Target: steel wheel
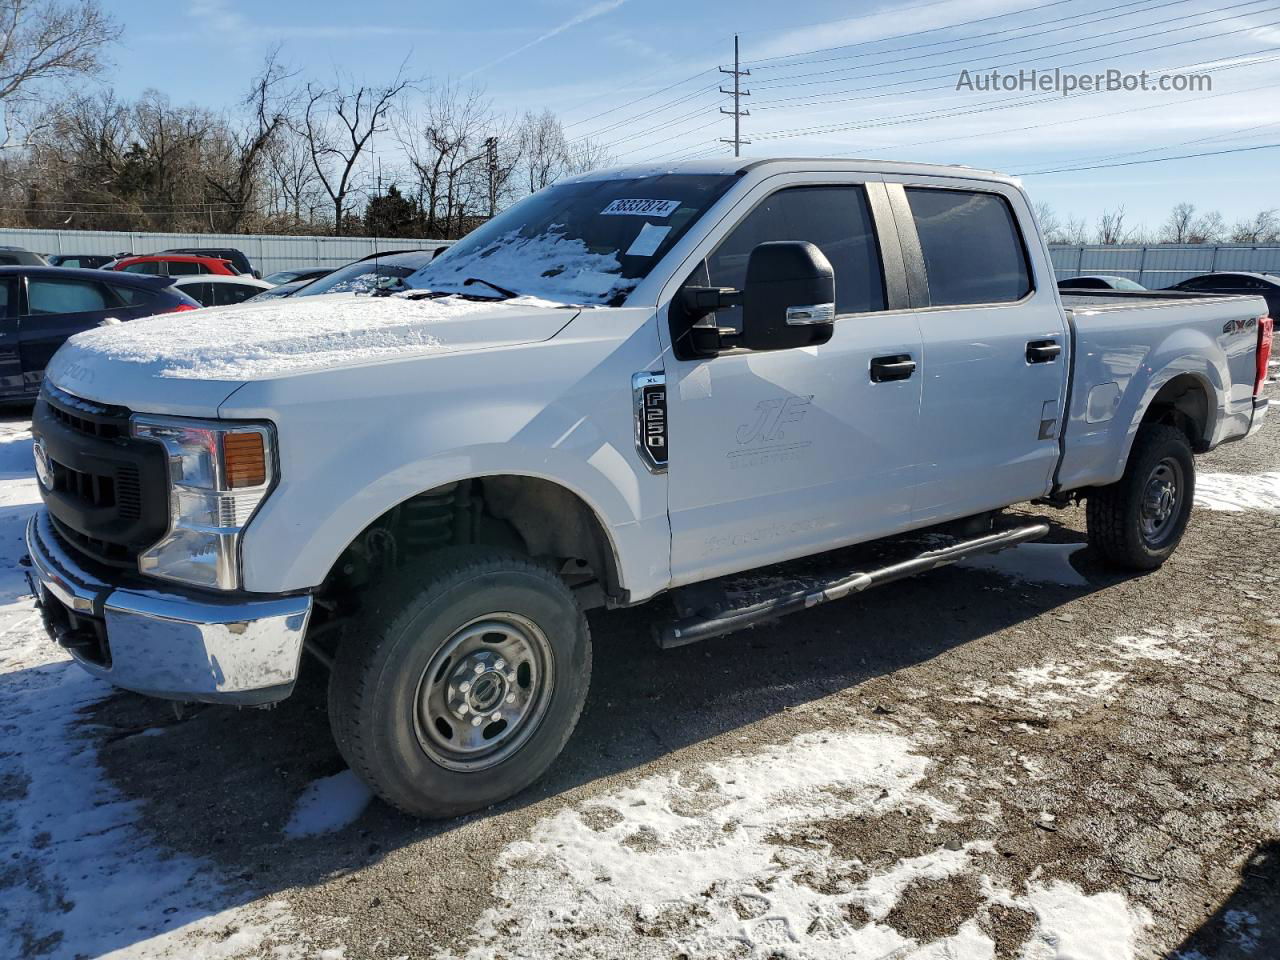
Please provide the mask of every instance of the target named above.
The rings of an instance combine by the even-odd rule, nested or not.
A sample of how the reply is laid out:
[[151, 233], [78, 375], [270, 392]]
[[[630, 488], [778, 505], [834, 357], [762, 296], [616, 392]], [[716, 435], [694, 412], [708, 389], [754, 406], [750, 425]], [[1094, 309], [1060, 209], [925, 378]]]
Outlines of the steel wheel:
[[541, 629], [531, 621], [514, 613], [495, 613], [464, 625], [445, 641], [432, 658], [418, 683], [415, 723], [421, 748], [436, 762], [450, 769], [465, 771], [483, 770], [501, 762], [521, 747], [537, 727], [547, 708], [554, 682], [554, 663], [550, 644]]
[[1151, 548], [1159, 548], [1172, 536], [1178, 524], [1185, 488], [1182, 463], [1172, 457], [1165, 457], [1156, 464], [1149, 475], [1142, 494], [1139, 525], [1143, 539]]

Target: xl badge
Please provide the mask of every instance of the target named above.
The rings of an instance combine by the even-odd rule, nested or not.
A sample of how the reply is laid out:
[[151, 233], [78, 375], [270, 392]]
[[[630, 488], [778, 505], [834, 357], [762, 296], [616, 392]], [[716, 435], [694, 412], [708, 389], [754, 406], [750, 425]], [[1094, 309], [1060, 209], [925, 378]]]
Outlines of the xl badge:
[[34, 438], [33, 443], [33, 453], [37, 478], [41, 486], [48, 491], [52, 491], [54, 483], [52, 465], [48, 457], [44, 442], [41, 438]]

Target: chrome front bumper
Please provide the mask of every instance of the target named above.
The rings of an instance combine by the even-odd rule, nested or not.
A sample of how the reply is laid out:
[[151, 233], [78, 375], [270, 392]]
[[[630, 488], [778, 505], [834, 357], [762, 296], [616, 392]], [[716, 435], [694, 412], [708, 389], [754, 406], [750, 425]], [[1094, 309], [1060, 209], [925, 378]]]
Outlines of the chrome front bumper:
[[[63, 645], [86, 670], [118, 687], [165, 699], [260, 705], [284, 699], [293, 691], [312, 602], [310, 595], [250, 600], [245, 594], [224, 599], [199, 596], [169, 588], [146, 589], [115, 587], [83, 569], [57, 542], [47, 513], [41, 509], [27, 524], [26, 539], [31, 565], [27, 575], [51, 637]], [[97, 637], [91, 644], [84, 641], [85, 636]]]

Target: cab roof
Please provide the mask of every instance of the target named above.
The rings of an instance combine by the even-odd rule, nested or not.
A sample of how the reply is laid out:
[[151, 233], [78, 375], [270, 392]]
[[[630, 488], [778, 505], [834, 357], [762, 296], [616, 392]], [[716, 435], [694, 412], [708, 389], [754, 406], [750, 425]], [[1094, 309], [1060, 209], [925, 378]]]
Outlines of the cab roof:
[[854, 171], [886, 175], [912, 175], [974, 179], [1017, 184], [1016, 178], [999, 172], [955, 165], [849, 158], [801, 157], [741, 158], [726, 157], [662, 163], [649, 163], [620, 166], [593, 171], [567, 180], [614, 179], [671, 174], [743, 175], [764, 169], [777, 172]]

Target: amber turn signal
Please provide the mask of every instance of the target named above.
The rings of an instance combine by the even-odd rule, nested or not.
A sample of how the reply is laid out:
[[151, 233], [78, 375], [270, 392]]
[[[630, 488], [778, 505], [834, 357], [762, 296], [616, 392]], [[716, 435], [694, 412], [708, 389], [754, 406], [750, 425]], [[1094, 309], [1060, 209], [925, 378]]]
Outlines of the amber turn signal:
[[223, 452], [227, 486], [233, 488], [260, 486], [265, 483], [267, 475], [263, 437], [258, 431], [244, 433], [228, 433], [223, 436]]

